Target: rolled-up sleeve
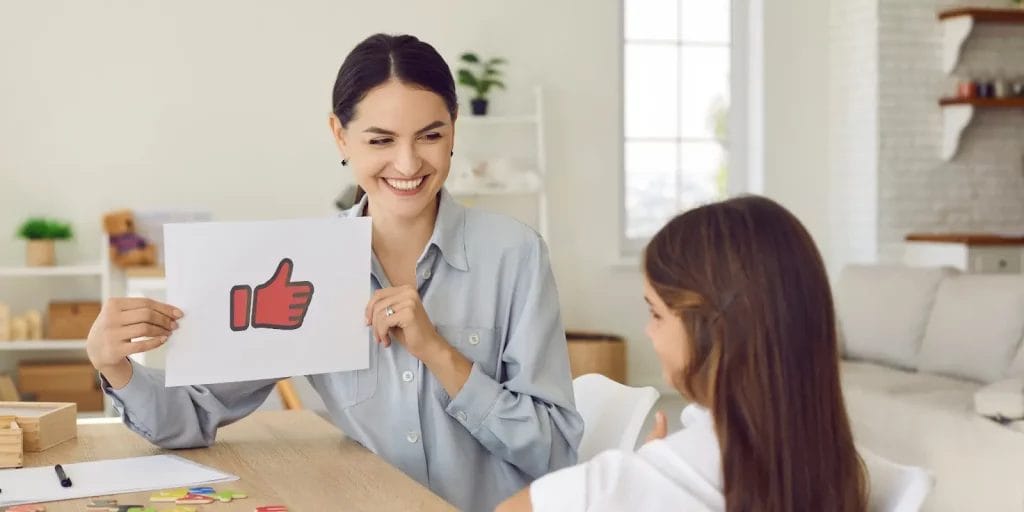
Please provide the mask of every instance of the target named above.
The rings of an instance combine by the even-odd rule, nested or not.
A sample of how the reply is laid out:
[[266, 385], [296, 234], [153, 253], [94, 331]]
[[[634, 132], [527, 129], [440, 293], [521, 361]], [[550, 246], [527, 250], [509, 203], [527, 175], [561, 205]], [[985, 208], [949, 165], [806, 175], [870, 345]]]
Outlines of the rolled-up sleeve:
[[577, 450], [583, 431], [583, 422], [574, 405], [566, 339], [560, 316], [559, 299], [546, 247], [542, 239], [535, 237], [521, 251], [514, 282], [508, 328], [501, 358], [501, 369], [497, 380], [485, 373], [478, 363], [474, 364], [468, 379], [459, 392], [446, 407], [447, 413], [458, 420], [490, 451], [534, 478], [575, 463]]
[[113, 405], [120, 413], [126, 426], [157, 446], [170, 449], [208, 446], [214, 442], [218, 428], [243, 418], [260, 406], [274, 387], [276, 380], [265, 380], [198, 386], [165, 387], [164, 371], [145, 367], [132, 361], [133, 374], [127, 385], [120, 389], [114, 390], [105, 379], [101, 377], [102, 390], [111, 397]]

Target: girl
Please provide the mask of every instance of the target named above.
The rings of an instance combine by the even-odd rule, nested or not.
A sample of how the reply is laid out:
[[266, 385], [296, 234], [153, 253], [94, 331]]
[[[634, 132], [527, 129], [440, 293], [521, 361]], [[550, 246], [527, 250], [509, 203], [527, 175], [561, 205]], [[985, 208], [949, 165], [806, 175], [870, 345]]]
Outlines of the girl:
[[866, 509], [865, 474], [854, 444], [840, 388], [835, 316], [825, 269], [814, 243], [798, 220], [778, 204], [762, 197], [743, 197], [694, 209], [673, 219], [650, 241], [644, 256], [644, 293], [651, 310], [646, 331], [661, 362], [665, 379], [693, 404], [682, 411], [684, 430], [645, 445], [637, 452], [608, 451], [581, 465], [558, 471], [534, 483], [501, 506], [502, 511], [536, 510], [541, 511], [669, 510], [692, 511], [812, 511], [861, 512]]

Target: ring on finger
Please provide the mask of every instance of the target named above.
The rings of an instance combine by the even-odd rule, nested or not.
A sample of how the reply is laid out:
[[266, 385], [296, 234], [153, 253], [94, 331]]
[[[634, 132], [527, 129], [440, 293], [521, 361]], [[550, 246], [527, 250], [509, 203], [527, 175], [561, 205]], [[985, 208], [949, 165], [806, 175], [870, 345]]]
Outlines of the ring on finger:
[[390, 305], [385, 308], [385, 313], [386, 317], [390, 317], [395, 314], [395, 310]]

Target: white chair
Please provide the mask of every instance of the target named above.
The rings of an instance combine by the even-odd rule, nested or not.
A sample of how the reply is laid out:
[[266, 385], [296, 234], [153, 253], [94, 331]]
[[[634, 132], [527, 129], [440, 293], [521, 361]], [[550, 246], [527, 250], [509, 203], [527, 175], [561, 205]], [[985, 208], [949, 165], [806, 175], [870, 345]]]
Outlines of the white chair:
[[633, 451], [637, 440], [649, 412], [660, 396], [658, 391], [652, 387], [635, 388], [618, 383], [600, 374], [591, 374], [580, 375], [573, 380], [576, 406], [584, 421], [584, 432], [578, 451], [578, 462], [585, 462], [600, 452], [610, 449], [619, 449]]
[[858, 449], [868, 472], [870, 487], [868, 510], [872, 512], [918, 512], [934, 485], [934, 480], [931, 474], [923, 468], [898, 464], [865, 449]]

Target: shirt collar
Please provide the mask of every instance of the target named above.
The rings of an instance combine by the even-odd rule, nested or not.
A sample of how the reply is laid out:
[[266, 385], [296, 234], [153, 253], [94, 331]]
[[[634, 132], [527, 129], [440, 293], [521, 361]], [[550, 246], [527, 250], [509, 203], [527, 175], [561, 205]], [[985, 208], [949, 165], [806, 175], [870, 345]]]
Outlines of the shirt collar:
[[[446, 188], [442, 188], [439, 199], [440, 203], [434, 229], [427, 246], [436, 246], [447, 263], [458, 270], [469, 271], [465, 239], [465, 230], [466, 214], [465, 207], [458, 203]], [[360, 201], [340, 214], [345, 217], [357, 217], [364, 214], [369, 198], [364, 194]]]

